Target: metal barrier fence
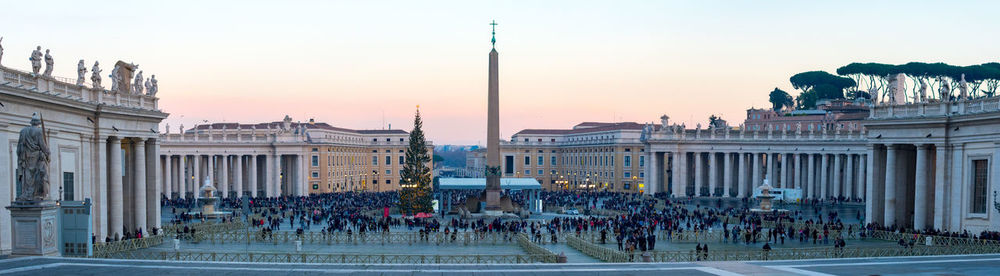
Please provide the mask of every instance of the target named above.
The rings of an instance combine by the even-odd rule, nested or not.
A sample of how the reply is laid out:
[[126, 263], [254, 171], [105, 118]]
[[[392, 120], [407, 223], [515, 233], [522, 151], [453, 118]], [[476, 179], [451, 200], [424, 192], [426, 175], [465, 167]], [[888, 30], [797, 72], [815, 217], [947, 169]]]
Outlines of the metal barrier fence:
[[259, 231], [248, 232], [234, 231], [205, 234], [202, 241], [214, 244], [259, 242], [276, 244], [300, 241], [306, 244], [427, 244], [441, 245], [443, 244], [462, 245], [499, 244], [515, 243], [516, 233], [499, 233], [495, 232], [489, 233], [455, 232], [450, 233], [436, 232], [422, 234], [418, 232], [376, 232], [354, 233], [349, 234], [344, 232], [327, 233], [317, 232], [304, 232], [300, 234], [290, 231], [275, 231], [270, 233]]
[[137, 250], [157, 246], [163, 243], [166, 235], [158, 235], [136, 239], [132, 239], [102, 243], [97, 243], [93, 245], [93, 257], [103, 257], [117, 253]]
[[527, 235], [523, 233], [519, 233], [517, 236], [517, 241], [520, 247], [528, 253], [528, 255], [542, 257], [539, 262], [550, 263], [554, 263], [558, 262], [558, 255], [553, 252], [530, 241]]
[[879, 247], [817, 248], [777, 249], [769, 251], [759, 250], [722, 250], [699, 253], [695, 251], [650, 251], [653, 261], [658, 262], [721, 261], [747, 261], [770, 260], [791, 260], [808, 259], [841, 258], [885, 257], [906, 256], [948, 255], [965, 254], [983, 254], [1000, 252], [995, 249], [980, 247], [957, 246], [951, 247], [923, 246], [915, 247]]
[[341, 263], [364, 264], [503, 264], [536, 263], [547, 258], [543, 256], [512, 254], [488, 255], [419, 255], [397, 254], [328, 254], [306, 253], [279, 253], [257, 252], [155, 252], [130, 251], [111, 254], [105, 258], [124, 259], [152, 260], [193, 261], [245, 262], [266, 263]]
[[567, 244], [571, 247], [591, 257], [607, 262], [630, 262], [630, 257], [628, 254], [612, 249], [593, 244], [582, 239], [572, 236], [567, 236]]

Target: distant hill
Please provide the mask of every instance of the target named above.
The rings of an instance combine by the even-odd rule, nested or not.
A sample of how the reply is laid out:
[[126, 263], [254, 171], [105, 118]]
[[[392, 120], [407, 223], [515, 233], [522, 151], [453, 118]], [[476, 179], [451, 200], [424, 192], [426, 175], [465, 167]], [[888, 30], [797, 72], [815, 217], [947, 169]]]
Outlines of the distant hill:
[[457, 168], [464, 168], [466, 161], [466, 154], [470, 151], [476, 150], [480, 147], [476, 145], [436, 145], [434, 148], [434, 155], [444, 160], [435, 165], [446, 167]]

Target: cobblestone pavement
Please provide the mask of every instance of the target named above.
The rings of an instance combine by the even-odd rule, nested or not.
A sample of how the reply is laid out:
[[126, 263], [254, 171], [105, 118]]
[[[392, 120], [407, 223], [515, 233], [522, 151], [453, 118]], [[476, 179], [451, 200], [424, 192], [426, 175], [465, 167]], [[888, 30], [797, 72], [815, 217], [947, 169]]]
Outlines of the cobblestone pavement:
[[669, 263], [613, 264], [602, 264], [598, 263], [578, 264], [444, 265], [384, 265], [233, 263], [116, 260], [39, 257], [15, 258], [0, 261], [0, 274], [9, 275], [195, 275], [207, 273], [214, 275], [310, 275], [333, 274], [424, 275], [571, 275], [575, 274], [596, 275], [650, 275], [679, 274], [692, 276], [699, 275], [942, 275], [995, 275], [1000, 266], [1000, 254], [920, 257], [900, 257], [787, 261]]

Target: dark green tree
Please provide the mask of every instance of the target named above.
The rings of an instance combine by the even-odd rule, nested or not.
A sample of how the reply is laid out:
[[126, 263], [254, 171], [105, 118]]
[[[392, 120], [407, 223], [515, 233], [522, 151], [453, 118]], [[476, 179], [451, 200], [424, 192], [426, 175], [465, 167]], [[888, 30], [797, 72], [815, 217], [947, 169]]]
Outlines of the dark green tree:
[[804, 110], [807, 109], [816, 109], [816, 102], [818, 99], [814, 91], [810, 90], [811, 91], [803, 91], [800, 95], [796, 97], [796, 108]]
[[713, 114], [708, 118], [709, 122], [708, 126], [711, 127], [716, 127], [720, 123], [721, 117], [718, 116], [714, 114]]
[[792, 107], [794, 104], [793, 98], [786, 92], [776, 87], [769, 95], [769, 100], [772, 104], [772, 109], [775, 111], [779, 111], [785, 107]]
[[421, 116], [418, 109], [415, 115], [413, 130], [409, 134], [409, 144], [405, 154], [404, 165], [400, 183], [403, 188], [400, 195], [400, 209], [403, 214], [415, 214], [421, 212], [428, 213], [433, 212], [431, 187], [432, 183], [431, 174], [431, 170], [426, 164], [432, 160], [428, 152], [422, 126]]

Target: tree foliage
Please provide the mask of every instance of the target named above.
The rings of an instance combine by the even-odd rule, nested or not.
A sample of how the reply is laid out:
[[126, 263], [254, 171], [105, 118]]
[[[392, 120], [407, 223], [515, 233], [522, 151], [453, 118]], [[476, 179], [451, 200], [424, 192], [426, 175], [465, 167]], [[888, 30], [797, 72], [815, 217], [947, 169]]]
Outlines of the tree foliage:
[[419, 110], [416, 111], [414, 122], [414, 127], [409, 136], [409, 144], [405, 154], [403, 172], [402, 170], [400, 185], [408, 187], [402, 189], [400, 196], [400, 209], [403, 214], [415, 214], [421, 212], [428, 213], [433, 212], [431, 187], [432, 183], [431, 174], [431, 170], [426, 163], [432, 160], [428, 152], [425, 139], [422, 130], [422, 123]]
[[769, 95], [769, 100], [772, 104], [772, 108], [774, 111], [778, 111], [786, 107], [792, 107], [794, 104], [793, 98], [786, 92], [776, 87]]

